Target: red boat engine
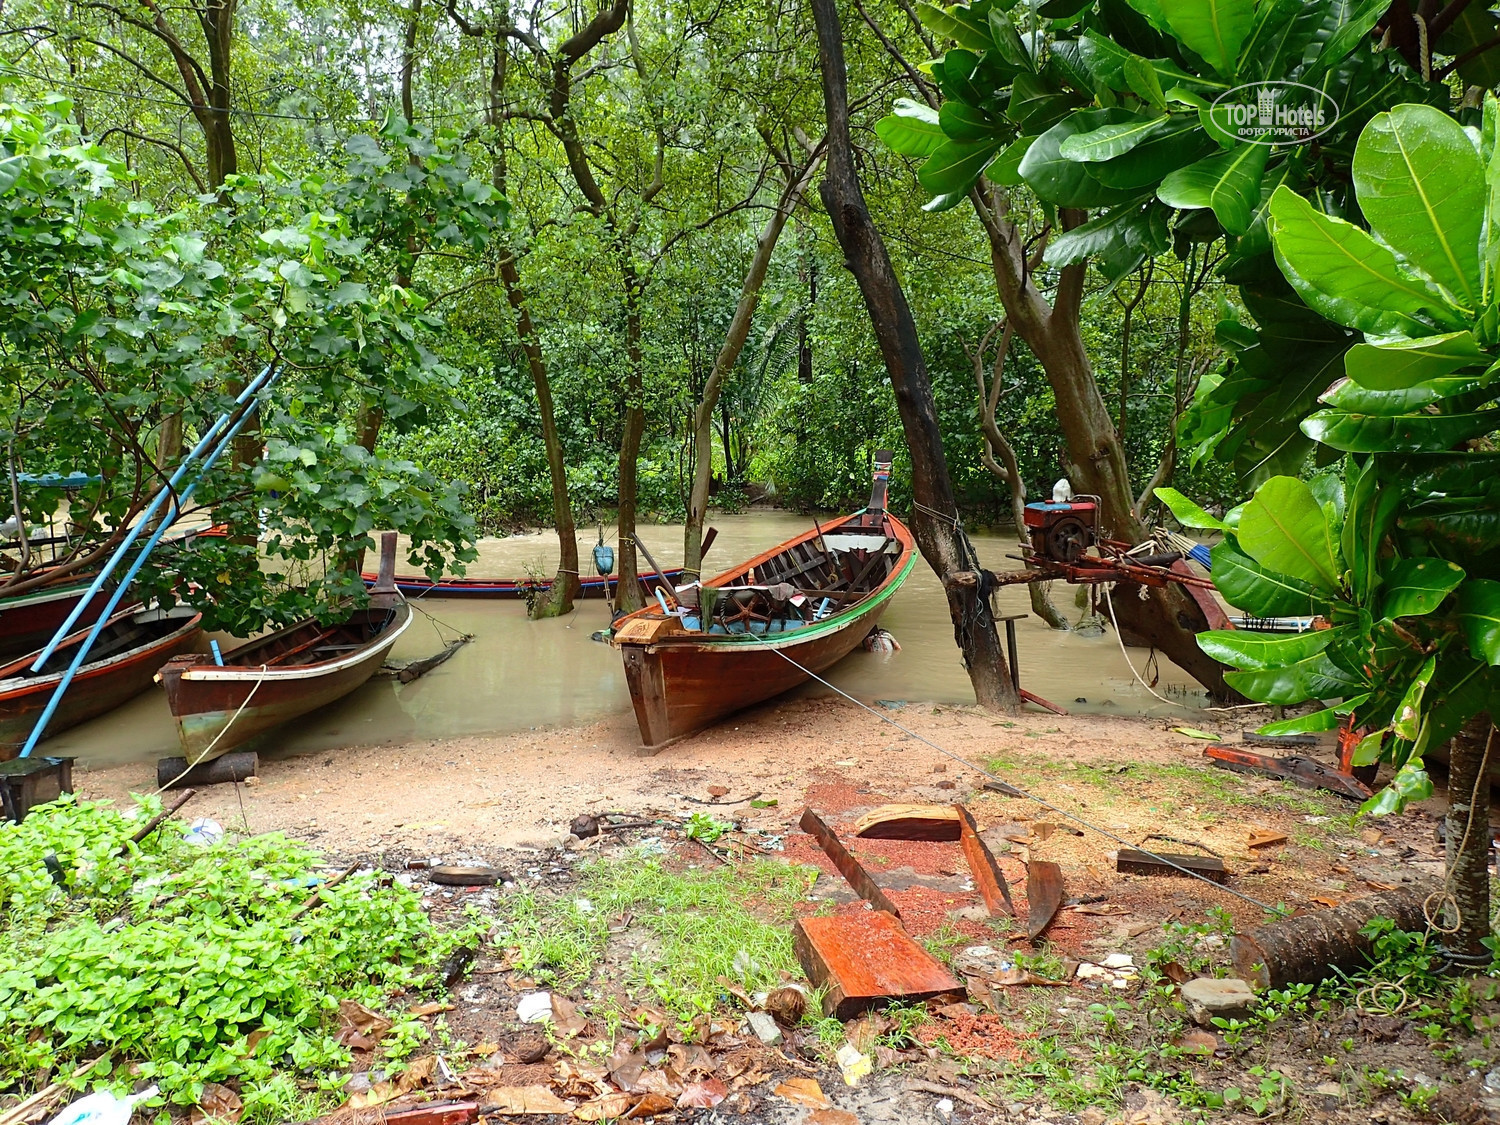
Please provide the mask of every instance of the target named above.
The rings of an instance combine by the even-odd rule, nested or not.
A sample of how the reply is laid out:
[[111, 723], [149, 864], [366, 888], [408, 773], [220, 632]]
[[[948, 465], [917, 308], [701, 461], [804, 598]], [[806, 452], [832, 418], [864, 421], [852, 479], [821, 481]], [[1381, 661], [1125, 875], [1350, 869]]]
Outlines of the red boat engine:
[[1034, 552], [1043, 558], [1062, 563], [1073, 563], [1097, 542], [1097, 519], [1099, 503], [1097, 497], [1083, 497], [1067, 502], [1029, 503], [1024, 510], [1024, 523]]

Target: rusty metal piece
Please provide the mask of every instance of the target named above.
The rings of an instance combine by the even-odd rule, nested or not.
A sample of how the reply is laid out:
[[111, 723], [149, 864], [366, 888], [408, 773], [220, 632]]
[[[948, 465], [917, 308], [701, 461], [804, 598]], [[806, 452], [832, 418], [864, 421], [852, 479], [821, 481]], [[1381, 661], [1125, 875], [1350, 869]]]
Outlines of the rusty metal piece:
[[1222, 860], [1214, 857], [1173, 853], [1160, 853], [1152, 854], [1123, 847], [1117, 854], [1116, 871], [1123, 873], [1153, 875], [1181, 875], [1185, 869], [1219, 883], [1227, 883], [1229, 873]]
[[1358, 778], [1311, 759], [1297, 755], [1278, 757], [1262, 754], [1234, 746], [1216, 743], [1205, 746], [1204, 755], [1216, 766], [1238, 772], [1253, 773], [1294, 782], [1304, 787], [1324, 789], [1355, 800], [1367, 800], [1373, 791]]
[[826, 987], [823, 1003], [823, 1013], [845, 1021], [866, 1010], [895, 1000], [915, 1002], [942, 997], [964, 998], [963, 984], [906, 933], [894, 916], [880, 909], [852, 914], [805, 917], [794, 923], [794, 947], [800, 963], [814, 987]]
[[1000, 917], [1001, 902], [1013, 917], [1017, 912], [1011, 897], [1008, 884], [994, 856], [981, 838], [971, 813], [962, 804], [954, 804], [959, 817], [961, 844], [976, 885], [992, 917]]
[[868, 901], [879, 911], [885, 911], [897, 919], [901, 918], [899, 910], [852, 855], [847, 850], [827, 826], [811, 808], [806, 808], [799, 822], [801, 829], [814, 837], [839, 871], [862, 898]]
[[1033, 860], [1028, 863], [1026, 895], [1028, 903], [1027, 937], [1033, 941], [1042, 934], [1054, 919], [1064, 897], [1064, 882], [1060, 866], [1053, 861]]

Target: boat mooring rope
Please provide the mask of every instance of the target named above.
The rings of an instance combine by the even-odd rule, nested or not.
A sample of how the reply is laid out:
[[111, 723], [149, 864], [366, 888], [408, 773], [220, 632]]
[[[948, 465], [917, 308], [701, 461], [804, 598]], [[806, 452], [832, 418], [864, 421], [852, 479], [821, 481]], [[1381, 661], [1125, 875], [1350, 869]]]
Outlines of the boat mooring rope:
[[805, 674], [863, 710], [961, 765], [1012, 790], [1019, 795], [1112, 841], [1137, 851], [1178, 872], [1195, 878], [1218, 890], [1238, 898], [1270, 914], [1290, 916], [1293, 912], [1285, 906], [1274, 906], [1236, 889], [1217, 882], [1168, 858], [1125, 839], [1121, 836], [1011, 782], [913, 731], [864, 703], [799, 663], [780, 649], [770, 649]]

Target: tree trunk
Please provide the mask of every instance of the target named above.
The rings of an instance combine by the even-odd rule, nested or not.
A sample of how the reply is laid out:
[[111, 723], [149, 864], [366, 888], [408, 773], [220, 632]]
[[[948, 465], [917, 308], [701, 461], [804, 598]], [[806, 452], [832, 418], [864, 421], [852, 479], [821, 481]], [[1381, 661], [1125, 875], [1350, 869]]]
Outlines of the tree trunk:
[[416, 43], [423, 4], [423, 0], [412, 0], [404, 30], [403, 48], [400, 75], [400, 98], [403, 115], [408, 124], [414, 123], [414, 107], [413, 88], [416, 65]]
[[[759, 233], [754, 254], [743, 283], [740, 298], [694, 414], [693, 427], [694, 475], [687, 508], [684, 548], [684, 581], [691, 581], [701, 576], [702, 534], [710, 492], [712, 468], [712, 423], [724, 382], [740, 356], [751, 327], [765, 278], [778, 241], [789, 217], [821, 161], [819, 156], [810, 160], [800, 176], [786, 185], [776, 206]], [[726, 479], [731, 471], [727, 429], [725, 439]]]
[[1491, 838], [1488, 763], [1497, 738], [1490, 714], [1484, 712], [1470, 720], [1450, 744], [1448, 795], [1449, 806], [1445, 821], [1447, 885], [1453, 899], [1443, 914], [1447, 926], [1458, 925], [1457, 932], [1443, 936], [1443, 945], [1465, 967], [1480, 971], [1488, 965], [1492, 955], [1482, 941], [1491, 935], [1489, 868]]
[[238, 172], [237, 149], [232, 127], [231, 67], [235, 20], [239, 0], [206, 0], [200, 18], [208, 49], [209, 69], [208, 108], [204, 119], [208, 178], [209, 186], [216, 189], [222, 186], [225, 180]]
[[848, 115], [846, 68], [836, 0], [811, 0], [817, 29], [828, 134], [828, 168], [819, 190], [847, 264], [857, 280], [894, 389], [911, 458], [913, 493], [917, 505], [912, 517], [914, 535], [924, 558], [943, 582], [956, 634], [979, 705], [992, 710], [1018, 713], [1021, 702], [1011, 680], [980, 574], [957, 524], [956, 512], [932, 390], [913, 317], [879, 234], [871, 221], [853, 164]]

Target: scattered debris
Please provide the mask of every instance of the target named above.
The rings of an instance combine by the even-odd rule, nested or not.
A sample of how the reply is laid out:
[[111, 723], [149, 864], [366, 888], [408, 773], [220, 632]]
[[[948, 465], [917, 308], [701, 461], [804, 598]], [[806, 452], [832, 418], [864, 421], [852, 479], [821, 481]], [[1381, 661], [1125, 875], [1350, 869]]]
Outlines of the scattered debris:
[[877, 911], [884, 911], [895, 919], [900, 919], [900, 911], [811, 808], [806, 808], [798, 825], [816, 840], [840, 872], [860, 897], [869, 901]]
[[1389, 918], [1398, 930], [1421, 932], [1427, 927], [1423, 904], [1438, 887], [1436, 880], [1424, 879], [1394, 890], [1352, 899], [1332, 908], [1272, 922], [1235, 936], [1230, 947], [1237, 973], [1261, 989], [1282, 988], [1291, 983], [1316, 983], [1334, 974], [1338, 968], [1352, 968], [1365, 963], [1375, 940], [1365, 932], [1373, 918]]
[[523, 995], [518, 1003], [516, 1011], [517, 1018], [523, 1023], [540, 1023], [550, 1021], [553, 1013], [551, 993], [546, 992], [536, 992]]
[[784, 1037], [779, 1025], [772, 1015], [763, 1011], [752, 1011], [747, 1014], [747, 1020], [751, 1030], [761, 1042], [771, 1045], [782, 1043]]
[[835, 1053], [835, 1058], [840, 1068], [844, 1082], [851, 1087], [857, 1087], [862, 1079], [869, 1076], [873, 1071], [873, 1063], [870, 1057], [851, 1044], [847, 1042], [839, 1047]]
[[1181, 996], [1187, 1006], [1189, 1017], [1204, 1027], [1212, 1026], [1212, 1018], [1240, 1019], [1248, 1016], [1255, 1000], [1255, 993], [1247, 982], [1238, 978], [1198, 978], [1181, 985]]
[[776, 1095], [796, 1104], [819, 1110], [831, 1109], [831, 1103], [816, 1080], [809, 1078], [792, 1078], [781, 1083], [773, 1091]]
[[1361, 802], [1372, 795], [1371, 789], [1356, 777], [1302, 756], [1275, 757], [1229, 745], [1216, 743], [1205, 748], [1204, 754], [1213, 765], [1237, 772], [1257, 774], [1291, 781], [1306, 788], [1320, 788]]
[[1249, 836], [1247, 847], [1252, 850], [1282, 845], [1288, 843], [1288, 837], [1287, 833], [1266, 829], [1254, 829]]

